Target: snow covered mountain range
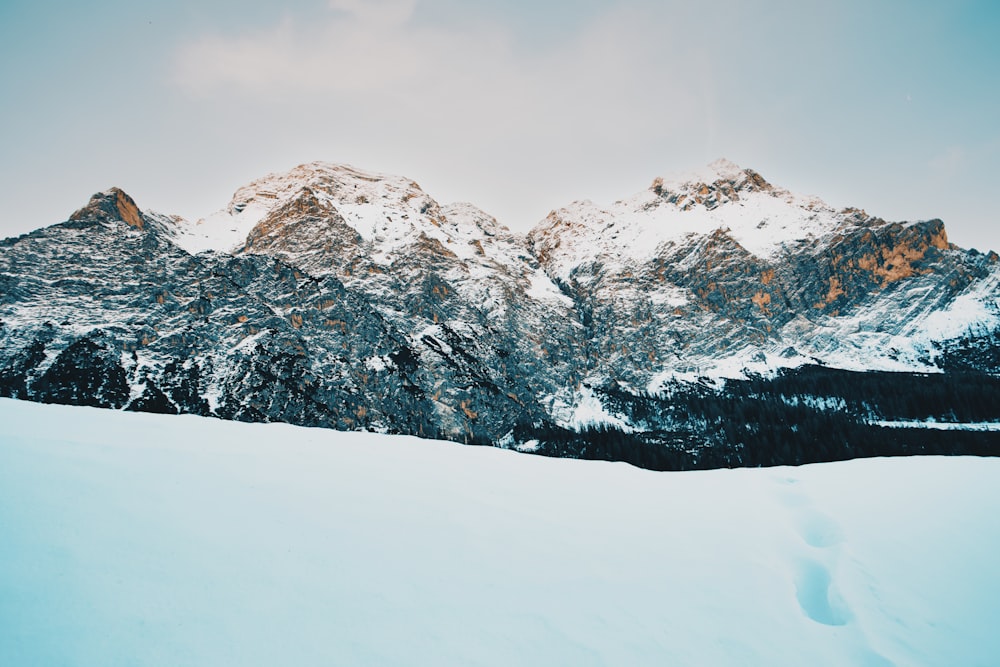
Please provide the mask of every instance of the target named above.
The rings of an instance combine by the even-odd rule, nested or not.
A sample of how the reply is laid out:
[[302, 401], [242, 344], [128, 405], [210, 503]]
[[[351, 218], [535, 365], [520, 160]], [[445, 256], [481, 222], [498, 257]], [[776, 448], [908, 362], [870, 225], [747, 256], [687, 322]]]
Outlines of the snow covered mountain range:
[[[705, 462], [698, 450], [708, 442], [734, 449], [749, 446], [744, 435], [711, 436], [727, 420], [704, 402], [731, 387], [744, 387], [745, 401], [840, 412], [858, 425], [931, 419], [985, 424], [1000, 419], [995, 381], [1000, 365], [1000, 257], [952, 246], [940, 220], [891, 223], [856, 209], [839, 210], [773, 186], [755, 172], [721, 160], [683, 179], [655, 179], [647, 189], [607, 207], [579, 201], [552, 212], [527, 234], [514, 233], [471, 204], [441, 205], [411, 180], [329, 163], [311, 163], [257, 180], [238, 190], [224, 209], [196, 222], [144, 210], [118, 188], [97, 194], [67, 221], [0, 242], [0, 395], [40, 401], [405, 433], [533, 449], [555, 454], [624, 458], [567, 436], [595, 423]], [[934, 409], [900, 406], [883, 388], [904, 379], [933, 393]], [[881, 381], [868, 398], [836, 388], [853, 382], [858, 372]], [[773, 422], [795, 426], [770, 409], [749, 430], [755, 438]], [[812, 460], [809, 452], [773, 459], [764, 462]], [[720, 463], [753, 463], [746, 453]], [[825, 373], [821, 391], [811, 368]], [[971, 408], [964, 391], [980, 397]]]

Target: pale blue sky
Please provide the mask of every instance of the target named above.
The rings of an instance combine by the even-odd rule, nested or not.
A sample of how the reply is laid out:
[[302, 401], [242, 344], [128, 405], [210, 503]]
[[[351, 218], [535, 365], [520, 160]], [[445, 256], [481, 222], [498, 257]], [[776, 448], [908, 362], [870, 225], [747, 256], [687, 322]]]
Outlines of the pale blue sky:
[[6, 0], [0, 9], [0, 235], [16, 234], [64, 219], [95, 191], [117, 184], [133, 195], [141, 207], [197, 218], [223, 206], [235, 188], [258, 176], [312, 160], [329, 160], [412, 177], [439, 201], [470, 200], [513, 228], [527, 229], [553, 208], [582, 197], [607, 202], [643, 189], [657, 175], [683, 171], [723, 157], [756, 169], [775, 184], [894, 220], [941, 217], [959, 245], [1000, 249], [1000, 125], [1000, 3], [993, 1], [717, 1], [713, 3], [585, 0], [547, 2], [464, 0], [304, 0], [273, 5], [226, 0], [59, 2]]

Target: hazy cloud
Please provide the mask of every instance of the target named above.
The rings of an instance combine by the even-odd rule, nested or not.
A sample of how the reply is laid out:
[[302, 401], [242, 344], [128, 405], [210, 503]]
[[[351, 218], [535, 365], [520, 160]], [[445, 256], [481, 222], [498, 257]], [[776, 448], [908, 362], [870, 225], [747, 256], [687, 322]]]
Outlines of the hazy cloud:
[[232, 105], [233, 113], [266, 115], [268, 109], [295, 107], [300, 133], [315, 136], [319, 144], [335, 146], [317, 156], [339, 161], [362, 141], [367, 141], [361, 166], [388, 170], [379, 159], [391, 152], [391, 165], [418, 167], [412, 178], [452, 185], [450, 191], [435, 190], [435, 197], [471, 199], [516, 228], [538, 221], [552, 207], [583, 196], [609, 200], [639, 189], [664, 168], [667, 144], [675, 157], [689, 149], [698, 155], [680, 159], [693, 166], [720, 156], [702, 153], [711, 143], [717, 119], [712, 60], [694, 36], [686, 35], [675, 22], [655, 20], [649, 12], [623, 6], [612, 7], [548, 42], [526, 49], [505, 24], [461, 19], [448, 24], [419, 20], [419, 6], [412, 0], [333, 0], [329, 14], [315, 25], [289, 18], [269, 30], [234, 35], [210, 34], [183, 45], [174, 59], [173, 78], [179, 88], [213, 106]]
[[327, 101], [333, 109], [340, 100], [354, 109], [393, 102], [400, 122], [421, 122], [443, 132], [458, 130], [470, 119], [522, 133], [570, 133], [581, 130], [622, 137], [642, 132], [665, 133], [671, 124], [682, 125], [706, 117], [704, 86], [697, 82], [705, 64], [694, 58], [685, 68], [672, 67], [670, 42], [654, 40], [639, 14], [624, 10], [607, 14], [556, 48], [525, 53], [513, 48], [510, 36], [497, 26], [479, 23], [447, 28], [409, 23], [416, 4], [414, 0], [331, 0], [331, 15], [320, 26], [304, 25], [289, 18], [269, 31], [233, 36], [209, 34], [183, 46], [174, 63], [174, 81], [189, 92], [207, 96], [230, 90], [264, 101], [276, 95]]
[[[11, 130], [8, 145], [20, 146], [21, 163], [47, 141], [66, 156], [66, 137], [78, 142], [89, 166], [95, 159], [80, 137], [95, 136], [92, 125], [129, 133], [141, 152], [100, 154], [109, 183], [143, 175], [159, 200], [187, 215], [202, 215], [236, 186], [261, 174], [317, 158], [415, 177], [437, 200], [472, 200], [513, 228], [531, 226], [552, 208], [586, 196], [605, 203], [643, 188], [657, 175], [698, 166], [722, 156], [754, 168], [778, 185], [823, 197], [836, 205], [856, 205], [891, 219], [944, 216], [954, 231], [974, 205], [992, 212], [988, 197], [942, 199], [931, 186], [949, 173], [969, 184], [971, 192], [986, 192], [995, 160], [981, 145], [996, 138], [997, 92], [982, 83], [995, 68], [995, 41], [987, 30], [977, 38], [955, 27], [962, 8], [941, 8], [932, 14], [903, 11], [904, 3], [824, 2], [817, 0], [718, 0], [711, 6], [680, 0], [575, 0], [493, 3], [465, 0], [294, 0], [281, 8], [228, 4], [208, 7], [212, 21], [179, 20], [161, 39], [162, 50], [133, 48], [138, 57], [167, 58], [153, 69], [133, 66], [130, 79], [146, 101], [142, 115], [127, 107], [45, 105], [45, 112], [65, 118], [62, 136], [39, 124], [31, 140]], [[110, 51], [99, 60], [127, 70], [131, 62]], [[162, 4], [163, 17], [182, 16], [173, 5]], [[141, 158], [155, 154], [158, 173]], [[82, 77], [76, 100], [89, 94]], [[951, 24], [950, 42], [936, 39]], [[45, 62], [46, 52], [38, 51], [32, 62]]]
[[329, 0], [329, 6], [333, 9], [348, 14], [363, 22], [396, 25], [403, 23], [412, 16], [417, 0]]

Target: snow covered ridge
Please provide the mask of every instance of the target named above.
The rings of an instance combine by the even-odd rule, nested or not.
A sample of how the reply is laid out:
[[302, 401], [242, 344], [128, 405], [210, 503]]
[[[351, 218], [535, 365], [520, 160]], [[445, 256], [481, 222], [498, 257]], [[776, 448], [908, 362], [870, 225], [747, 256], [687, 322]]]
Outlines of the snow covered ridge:
[[[837, 417], [862, 441], [860, 427], [881, 422], [1000, 421], [1000, 406], [980, 404], [967, 416], [956, 402], [972, 386], [989, 393], [1000, 370], [1000, 258], [950, 245], [941, 220], [896, 223], [787, 192], [752, 170], [719, 161], [687, 177], [655, 179], [647, 189], [606, 207], [578, 202], [553, 212], [527, 234], [517, 234], [471, 203], [441, 204], [410, 179], [334, 164], [313, 162], [241, 187], [220, 211], [194, 222], [146, 211], [119, 189], [99, 193], [67, 221], [0, 244], [0, 395], [63, 403], [401, 433], [528, 449], [548, 455], [615, 457], [653, 467], [793, 463], [874, 453], [860, 443], [824, 453], [774, 450], [775, 415], [806, 419], [817, 433], [830, 432], [810, 415], [792, 415], [801, 406], [844, 405]], [[797, 386], [786, 402], [768, 399], [766, 390], [739, 399], [754, 419], [752, 446], [741, 434], [720, 429], [714, 401], [751, 377]], [[883, 429], [887, 453], [988, 451], [988, 432], [966, 435], [957, 451], [929, 435], [908, 441], [910, 429]], [[907, 374], [875, 381], [878, 401], [852, 395], [847, 379], [854, 370]], [[573, 432], [604, 425], [632, 438], [627, 446], [593, 433], [596, 450], [575, 439]], [[888, 388], [894, 385], [937, 399], [906, 410]], [[834, 393], [813, 382], [818, 369], [840, 369]], [[696, 411], [684, 417], [666, 402], [680, 397]], [[633, 458], [641, 440], [656, 457]], [[964, 385], [948, 384], [965, 372]], [[949, 376], [942, 384], [928, 374]]]
[[405, 437], [107, 411], [0, 399], [0, 665], [298, 665], [730, 665], [775, 667], [809, 665], [989, 665], [1000, 652], [997, 626], [1000, 460], [965, 458], [878, 459], [792, 468], [656, 474], [621, 465], [546, 459]]
[[193, 223], [182, 221], [179, 225], [177, 242], [192, 253], [210, 250], [225, 252], [237, 250], [244, 244], [251, 230], [271, 212], [297, 197], [307, 187], [325, 201], [336, 206], [345, 221], [367, 240], [374, 239], [377, 230], [389, 231], [390, 227], [384, 224], [394, 213], [400, 217], [425, 213], [438, 207], [415, 182], [399, 177], [367, 172], [345, 165], [315, 162], [298, 166], [285, 174], [270, 174], [237, 190], [229, 204], [223, 209]]
[[576, 251], [562, 250], [566, 256], [561, 273], [567, 277], [572, 267], [589, 258], [596, 248], [613, 261], [643, 261], [654, 257], [663, 244], [711, 234], [722, 229], [751, 254], [764, 259], [776, 258], [794, 248], [796, 244], [831, 234], [842, 226], [850, 226], [869, 219], [861, 211], [836, 211], [816, 198], [801, 198], [773, 187], [751, 170], [741, 170], [731, 163], [725, 163], [686, 181], [665, 181], [658, 177], [648, 189], [632, 197], [618, 201], [608, 208], [601, 208], [588, 201], [577, 202], [555, 212], [534, 232], [537, 237], [543, 236], [548, 226], [576, 227], [577, 234], [557, 237], [563, 244], [572, 240]]

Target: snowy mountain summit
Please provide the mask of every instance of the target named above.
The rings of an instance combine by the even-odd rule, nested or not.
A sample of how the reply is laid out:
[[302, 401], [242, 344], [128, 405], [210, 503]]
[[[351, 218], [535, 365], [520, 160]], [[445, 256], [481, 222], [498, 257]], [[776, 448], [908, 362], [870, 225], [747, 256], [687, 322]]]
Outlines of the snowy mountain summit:
[[[718, 160], [707, 168], [669, 179], [658, 176], [646, 190], [603, 209], [588, 201], [578, 202], [553, 212], [535, 232], [541, 246], [547, 241], [576, 245], [584, 261], [596, 246], [605, 257], [623, 260], [646, 260], [662, 249], [663, 244], [676, 244], [715, 233], [724, 233], [757, 258], [773, 260], [793, 251], [798, 244], [830, 234], [839, 227], [868, 221], [864, 213], [853, 210], [837, 211], [815, 198], [800, 197], [771, 185], [753, 170], [741, 168], [727, 160]], [[561, 253], [572, 262], [569, 250]], [[572, 265], [562, 265], [563, 273]], [[574, 234], [565, 233], [572, 227]]]
[[314, 205], [322, 207], [328, 213], [335, 209], [342, 224], [350, 227], [364, 239], [371, 241], [389, 234], [397, 237], [405, 234], [407, 224], [392, 225], [393, 215], [398, 223], [408, 220], [410, 215], [423, 215], [438, 207], [414, 182], [404, 178], [361, 171], [350, 166], [317, 162], [301, 165], [284, 174], [270, 174], [238, 189], [225, 208], [194, 223], [182, 223], [177, 239], [181, 246], [193, 253], [208, 250], [231, 252], [242, 249], [257, 226], [276, 213], [289, 206], [302, 206], [311, 198]]
[[[888, 222], [856, 209], [837, 210], [818, 199], [791, 194], [749, 170], [722, 159], [688, 175], [654, 179], [649, 187], [605, 207], [583, 200], [552, 212], [527, 234], [516, 234], [471, 204], [441, 204], [410, 179], [320, 161], [261, 178], [237, 190], [226, 207], [195, 222], [144, 210], [117, 188], [98, 194], [66, 222], [1, 242], [0, 258], [0, 395], [38, 400], [166, 412], [191, 412], [247, 421], [285, 421], [347, 429], [380, 430], [541, 449], [545, 453], [579, 455], [581, 445], [569, 433], [597, 422], [690, 454], [712, 419], [677, 416], [663, 402], [755, 378], [807, 377], [815, 369], [946, 376], [964, 371], [988, 378], [997, 374], [1000, 264], [997, 258], [950, 245], [942, 221]], [[873, 423], [891, 412], [873, 403], [826, 396], [858, 423]], [[783, 405], [818, 405], [814, 399], [788, 395]]]

